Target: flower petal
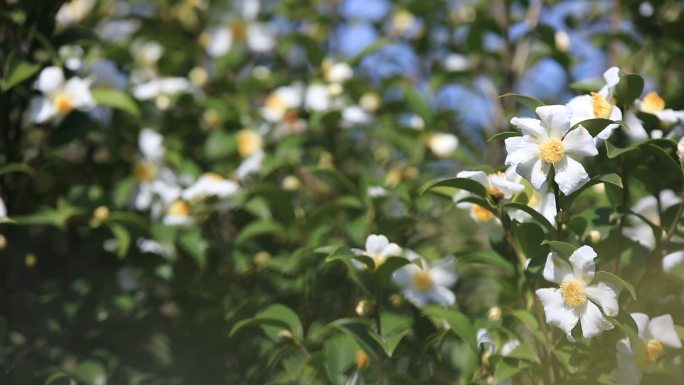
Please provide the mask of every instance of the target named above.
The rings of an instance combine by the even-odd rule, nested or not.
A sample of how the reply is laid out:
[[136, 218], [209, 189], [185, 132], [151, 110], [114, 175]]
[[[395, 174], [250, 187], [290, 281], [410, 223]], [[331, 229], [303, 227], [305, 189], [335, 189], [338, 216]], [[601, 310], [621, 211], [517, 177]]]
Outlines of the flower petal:
[[618, 300], [619, 288], [616, 288], [605, 282], [600, 282], [596, 285], [592, 285], [585, 288], [586, 292], [588, 298], [599, 305], [607, 316], [617, 316], [619, 309]]
[[566, 104], [571, 111], [571, 124], [574, 125], [585, 120], [591, 119], [595, 119], [593, 108], [593, 103], [591, 95], [581, 95], [573, 98]]
[[529, 118], [521, 118], [515, 117], [511, 119], [510, 123], [520, 129], [523, 134], [531, 136], [533, 138], [540, 140], [546, 139], [548, 137], [548, 133], [541, 124], [541, 122], [539, 119]]
[[443, 306], [450, 306], [455, 304], [455, 295], [452, 291], [445, 287], [441, 286], [435, 286], [429, 293], [429, 298], [433, 301]]
[[598, 151], [592, 137], [584, 127], [580, 125], [576, 129], [569, 131], [563, 139], [562, 142], [565, 149], [566, 153], [579, 156], [594, 156], [598, 154]]
[[83, 111], [88, 111], [92, 109], [97, 105], [91, 94], [90, 89], [90, 82], [86, 80], [74, 77], [68, 80], [65, 86], [65, 92], [69, 95], [74, 106], [76, 108]]
[[542, 124], [546, 129], [550, 137], [559, 138], [563, 136], [568, 131], [571, 126], [571, 109], [564, 105], [549, 105], [537, 107], [536, 112], [540, 117]]
[[505, 139], [505, 144], [507, 155], [505, 162], [506, 165], [516, 165], [534, 160], [538, 157], [539, 144], [533, 141], [531, 137], [527, 136], [521, 137], [513, 137]]
[[665, 314], [651, 319], [648, 325], [648, 329], [651, 336], [666, 345], [673, 348], [681, 348], [682, 346], [681, 342], [675, 330], [673, 320], [670, 314]]
[[365, 249], [367, 253], [373, 256], [377, 256], [381, 254], [385, 248], [390, 244], [388, 238], [383, 235], [370, 234], [367, 238], [365, 245]]
[[572, 193], [588, 182], [589, 177], [583, 166], [578, 162], [573, 159], [566, 156], [554, 166], [556, 171], [555, 180], [564, 195], [568, 195]]
[[37, 123], [44, 123], [50, 120], [58, 114], [54, 107], [52, 103], [47, 98], [43, 97], [35, 97], [30, 101], [29, 114], [32, 122]]
[[634, 320], [637, 326], [638, 330], [638, 335], [641, 339], [645, 340], [649, 338], [648, 332], [649, 318], [646, 314], [640, 313], [632, 313], [631, 316]]
[[459, 178], [465, 178], [474, 180], [486, 187], [488, 185], [487, 174], [482, 171], [470, 171], [466, 170], [458, 173], [457, 173], [456, 177]]
[[592, 301], [588, 301], [585, 306], [585, 310], [581, 316], [581, 325], [584, 338], [591, 338], [600, 333], [601, 331], [613, 329], [614, 325], [604, 318], [599, 309]]
[[620, 78], [619, 75], [619, 71], [620, 71], [618, 67], [612, 67], [610, 68], [604, 72], [603, 76], [606, 82], [606, 87], [607, 87], [612, 90], [619, 82]]
[[579, 319], [579, 315], [576, 310], [565, 305], [561, 296], [559, 289], [553, 288], [545, 288], [536, 290], [536, 293], [540, 300], [544, 308], [546, 320], [547, 323], [557, 326], [565, 332], [569, 340], [574, 340], [571, 333]]
[[668, 272], [675, 268], [677, 266], [684, 262], [684, 251], [676, 251], [678, 252], [671, 253], [663, 257], [662, 263], [662, 267], [663, 271]]
[[43, 69], [40, 74], [35, 86], [35, 88], [42, 92], [44, 94], [50, 94], [58, 90], [64, 83], [64, 74], [61, 68], [55, 66], [51, 66]]
[[447, 257], [434, 262], [429, 270], [430, 277], [435, 285], [449, 287], [455, 283], [457, 279], [457, 275], [455, 271], [455, 258], [451, 257]]
[[572, 266], [575, 277], [587, 284], [593, 279], [595, 272], [595, 265], [594, 260], [598, 254], [590, 246], [584, 245], [573, 252], [569, 258], [569, 260]]
[[547, 258], [543, 272], [543, 276], [547, 281], [559, 284], [567, 277], [573, 275], [572, 270], [569, 264], [565, 261], [553, 253], [549, 253]]

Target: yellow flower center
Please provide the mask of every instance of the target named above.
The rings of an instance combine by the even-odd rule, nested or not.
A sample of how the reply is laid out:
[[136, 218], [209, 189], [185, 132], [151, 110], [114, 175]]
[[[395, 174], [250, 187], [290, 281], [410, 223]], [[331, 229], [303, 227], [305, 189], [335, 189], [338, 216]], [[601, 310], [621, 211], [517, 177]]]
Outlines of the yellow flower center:
[[641, 111], [653, 114], [663, 111], [665, 107], [665, 102], [654, 90], [645, 96], [642, 102], [641, 107]]
[[55, 97], [53, 101], [53, 105], [55, 109], [60, 114], [66, 114], [74, 109], [74, 105], [69, 95], [65, 93], [58, 93]]
[[591, 94], [594, 114], [595, 118], [601, 118], [605, 119], [609, 118], [613, 107], [612, 104], [607, 101], [605, 97], [597, 93], [592, 92]]
[[190, 207], [186, 202], [179, 200], [177, 200], [170, 205], [167, 211], [167, 214], [171, 216], [186, 216], [190, 214]]
[[420, 270], [414, 275], [413, 279], [415, 287], [421, 292], [425, 292], [429, 290], [433, 287], [433, 281], [428, 272], [424, 270]]
[[564, 302], [569, 306], [576, 308], [582, 306], [586, 303], [587, 299], [585, 288], [582, 284], [572, 279], [568, 279], [563, 281], [560, 286], [561, 295]]
[[262, 148], [263, 142], [261, 137], [256, 131], [252, 130], [242, 130], [237, 134], [238, 150], [239, 154], [243, 157], [247, 157], [251, 155]]
[[539, 148], [538, 153], [539, 158], [543, 161], [547, 163], [554, 164], [560, 161], [564, 157], [565, 153], [565, 149], [563, 144], [561, 140], [556, 138], [550, 138], [542, 142]]
[[375, 269], [377, 269], [383, 264], [384, 264], [387, 259], [387, 257], [385, 256], [378, 256], [374, 258], [374, 261]]
[[234, 39], [237, 41], [241, 41], [245, 39], [247, 34], [247, 26], [245, 22], [241, 21], [235, 21], [230, 24], [230, 28]]
[[655, 339], [650, 339], [644, 344], [643, 349], [643, 362], [648, 365], [653, 365], [657, 360], [662, 353], [664, 347], [661, 342]]
[[492, 220], [494, 216], [492, 212], [485, 208], [479, 205], [475, 204], [471, 207], [471, 212], [475, 219], [481, 222], [486, 222]]
[[204, 176], [214, 181], [221, 181], [225, 179], [220, 175], [216, 173], [212, 172], [208, 172], [204, 174]]
[[267, 97], [265, 101], [265, 105], [268, 109], [276, 111], [280, 113], [285, 113], [288, 108], [288, 106], [285, 100], [279, 94], [274, 92]]
[[157, 175], [157, 169], [155, 165], [151, 163], [146, 162], [142, 162], [135, 165], [133, 172], [134, 178], [139, 182], [145, 182], [153, 180]]

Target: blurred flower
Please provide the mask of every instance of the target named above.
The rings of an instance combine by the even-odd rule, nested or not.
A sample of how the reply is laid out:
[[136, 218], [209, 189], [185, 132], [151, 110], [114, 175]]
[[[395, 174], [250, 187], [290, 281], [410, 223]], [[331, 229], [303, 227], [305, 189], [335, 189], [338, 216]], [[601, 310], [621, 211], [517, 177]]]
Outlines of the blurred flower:
[[599, 282], [594, 285], [589, 285], [594, 278], [596, 253], [591, 247], [585, 245], [573, 252], [569, 259], [571, 266], [565, 261], [552, 253], [549, 253], [543, 273], [544, 278], [548, 281], [559, 284], [560, 288], [543, 288], [535, 291], [543, 305], [546, 317], [546, 322], [558, 327], [565, 332], [569, 340], [574, 341], [572, 330], [580, 320], [584, 338], [590, 338], [605, 330], [611, 330], [614, 326], [604, 318], [597, 304], [602, 308], [606, 315], [615, 317], [618, 313], [618, 299], [619, 289], [606, 282]]
[[2, 198], [0, 198], [0, 219], [7, 218], [7, 209], [5, 204]]
[[684, 111], [673, 111], [675, 110], [665, 108], [666, 103], [655, 91], [651, 91], [641, 99], [634, 102], [639, 111], [651, 114], [657, 116], [664, 128], [668, 128], [677, 123], [684, 121]]
[[361, 107], [357, 105], [346, 106], [342, 111], [342, 122], [344, 127], [348, 127], [356, 125], [367, 125], [373, 121], [373, 117], [368, 113]]
[[73, 77], [65, 82], [64, 74], [61, 68], [51, 66], [43, 69], [34, 87], [42, 92], [42, 96], [34, 97], [31, 101], [29, 114], [33, 123], [44, 123], [50, 121], [59, 121], [75, 109], [83, 111], [88, 111], [94, 108], [96, 104], [90, 92], [90, 80]]
[[[639, 199], [632, 208], [632, 211], [642, 216], [657, 226], [661, 225], [660, 210], [665, 210], [681, 202], [674, 192], [675, 191], [667, 189], [660, 192], [658, 198], [654, 196], [647, 196]], [[654, 250], [656, 243], [656, 237], [651, 226], [640, 218], [631, 215], [626, 217], [626, 223], [622, 230], [622, 234], [626, 237], [635, 241], [650, 250]]]
[[665, 346], [672, 348], [679, 349], [682, 345], [674, 326], [672, 316], [667, 314], [650, 319], [645, 313], [632, 313], [631, 316], [637, 325], [638, 331], [638, 344], [634, 350], [628, 337], [620, 340], [616, 344], [618, 368], [612, 372], [611, 376], [615, 382], [624, 385], [638, 385], [641, 381], [642, 376], [641, 372], [653, 366], [662, 354]]
[[[365, 250], [357, 249], [352, 249], [352, 252], [356, 255], [364, 255], [373, 259], [376, 268], [383, 264], [388, 257], [393, 256], [402, 256], [402, 249], [397, 244], [389, 242], [388, 238], [383, 235], [370, 234], [367, 238], [365, 245]], [[355, 260], [354, 259], [355, 266], [359, 267], [366, 266], [361, 263]]]
[[392, 5], [389, 0], [343, 0], [339, 7], [340, 14], [345, 18], [350, 19], [372, 21], [378, 21], [387, 16], [391, 9]]
[[187, 202], [180, 200], [176, 200], [170, 204], [163, 218], [162, 222], [166, 225], [170, 225], [174, 226], [179, 225], [186, 225], [191, 224], [193, 220], [190, 214], [191, 212], [190, 206]]
[[230, 180], [226, 180], [221, 175], [210, 172], [203, 175], [192, 185], [183, 191], [182, 198], [185, 201], [192, 202], [212, 197], [220, 198], [225, 198], [233, 195], [238, 192], [239, 188], [238, 184]]
[[233, 35], [229, 25], [219, 25], [211, 28], [201, 34], [199, 39], [200, 44], [206, 51], [209, 56], [214, 58], [223, 56], [229, 52], [233, 42]]
[[459, 144], [459, 140], [455, 135], [446, 133], [434, 133], [429, 136], [428, 141], [428, 146], [431, 151], [437, 156], [441, 158], [445, 158], [450, 156], [457, 148]]
[[297, 83], [287, 86], [282, 86], [273, 91], [266, 99], [263, 106], [260, 110], [262, 115], [267, 121], [274, 122], [281, 122], [289, 110], [298, 108], [301, 106], [304, 96], [304, 91], [302, 85]]
[[[490, 355], [496, 353], [499, 349], [494, 339], [487, 329], [481, 328], [476, 331], [476, 338], [478, 346], [481, 346], [486, 354]], [[505, 357], [507, 356], [520, 345], [520, 341], [514, 338], [509, 340], [502, 345], [500, 350], [500, 354]]]
[[121, 43], [129, 40], [132, 35], [139, 29], [141, 24], [139, 20], [133, 19], [123, 19], [119, 20], [103, 19], [98, 22], [94, 32], [97, 34], [98, 38], [106, 42]]
[[[413, 262], [398, 269], [393, 275], [393, 281], [402, 288], [403, 295], [413, 304], [417, 307], [423, 307], [429, 303], [434, 302], [443, 306], [449, 306], [455, 304], [455, 294], [448, 288], [456, 282], [457, 278], [455, 270], [455, 259], [452, 257], [447, 257], [430, 264], [423, 258], [416, 254], [417, 258]], [[416, 262], [420, 263], [422, 267], [416, 266]]]
[[582, 156], [595, 156], [598, 152], [591, 136], [586, 129], [580, 126], [570, 131], [572, 117], [569, 107], [558, 105], [537, 107], [536, 111], [541, 119], [513, 117], [511, 124], [519, 128], [523, 133], [523, 137], [512, 137], [505, 140], [506, 149], [508, 153], [505, 164], [516, 166], [517, 173], [529, 180], [537, 190], [546, 182], [549, 171], [552, 165], [555, 170], [555, 180], [562, 192], [567, 195], [575, 191], [588, 181], [589, 177], [582, 165], [567, 155]]
[[83, 63], [83, 59], [84, 53], [83, 49], [79, 46], [75, 45], [64, 45], [59, 48], [58, 53], [60, 57], [64, 62], [66, 68], [72, 71], [78, 71], [82, 69]]
[[182, 191], [178, 184], [175, 176], [172, 171], [166, 168], [163, 161], [163, 157], [165, 153], [165, 149], [163, 145], [163, 136], [153, 130], [148, 128], [143, 128], [139, 135], [138, 141], [141, 157], [133, 168], [133, 176], [138, 183], [138, 187], [134, 200], [134, 205], [137, 210], [143, 210], [152, 209], [152, 217], [159, 217], [164, 208], [180, 197]]
[[267, 52], [273, 50], [276, 45], [276, 35], [274, 27], [268, 23], [256, 22], [248, 23], [247, 30], [247, 44], [250, 49], [255, 52]]
[[[492, 199], [499, 201], [503, 199], [510, 199], [514, 194], [524, 190], [524, 186], [511, 178], [510, 171], [508, 174], [501, 172], [494, 173], [489, 175], [481, 171], [461, 171], [455, 177], [471, 179], [483, 185]], [[470, 210], [471, 218], [477, 222], [488, 222], [495, 219], [495, 215], [486, 208], [471, 202], [459, 202], [465, 198], [473, 196], [473, 194], [464, 190], [462, 190], [453, 196], [453, 200], [458, 208]]]
[[353, 77], [353, 70], [350, 65], [345, 62], [335, 62], [330, 59], [325, 59], [322, 64], [322, 68], [324, 80], [328, 83], [341, 84], [346, 82]]
[[101, 87], [122, 90], [127, 87], [128, 81], [126, 74], [119, 70], [114, 62], [110, 60], [104, 59], [90, 64], [88, 68], [90, 73], [94, 77], [93, 87]]
[[401, 38], [414, 39], [420, 37], [424, 31], [424, 27], [423, 22], [412, 13], [405, 9], [396, 9], [392, 14], [389, 20], [388, 32], [390, 36], [403, 37]]
[[137, 99], [143, 101], [154, 100], [158, 108], [164, 110], [170, 106], [170, 97], [180, 93], [197, 93], [197, 90], [188, 79], [181, 77], [169, 77], [167, 78], [160, 78], [152, 79], [144, 83], [135, 86], [133, 90], [133, 96]]
[[552, 58], [543, 58], [536, 63], [529, 69], [526, 72], [518, 84], [516, 91], [521, 94], [532, 96], [543, 100], [564, 99], [567, 92], [567, 84], [568, 78], [565, 70], [562, 65]]
[[413, 46], [405, 42], [397, 42], [385, 45], [364, 56], [359, 65], [360, 72], [366, 74], [372, 81], [377, 82], [383, 79], [394, 77], [400, 77], [415, 80], [419, 79], [419, 60]]
[[245, 158], [250, 156], [263, 149], [263, 139], [261, 135], [258, 131], [251, 129], [242, 129], [237, 134], [237, 140], [238, 152], [241, 157]]
[[235, 177], [239, 180], [245, 180], [250, 176], [260, 171], [265, 154], [262, 150], [257, 150], [249, 156], [243, 160], [243, 161], [238, 167], [235, 173]]
[[307, 87], [305, 95], [305, 107], [310, 110], [322, 112], [340, 107], [339, 101], [330, 94], [328, 87], [322, 84], [312, 84]]
[[[603, 75], [606, 83], [597, 93], [593, 92], [589, 95], [582, 95], [574, 97], [566, 104], [571, 111], [571, 126], [588, 119], [607, 119], [615, 121], [622, 120], [622, 112], [615, 104], [615, 100], [613, 95], [615, 88], [620, 81], [619, 74], [619, 68], [615, 67], [610, 67]], [[619, 126], [618, 124], [609, 124], [596, 136], [595, 141], [607, 139], [611, 135], [613, 130]]]
[[386, 196], [388, 192], [387, 191], [387, 190], [380, 186], [369, 186], [367, 189], [367, 194], [370, 198], [374, 198]]
[[680, 161], [684, 161], [684, 137], [683, 137], [678, 141], [677, 148], [677, 154], [680, 160]]
[[460, 71], [464, 71], [468, 69], [470, 65], [467, 56], [461, 54], [455, 53], [451, 53], [446, 55], [443, 61], [444, 68], [449, 71], [453, 71], [456, 72]]
[[337, 29], [333, 38], [336, 44], [337, 50], [343, 57], [350, 57], [355, 56], [375, 42], [378, 38], [378, 34], [376, 30], [371, 24], [363, 22], [358, 23], [344, 24]]
[[72, 0], [65, 3], [61, 6], [56, 15], [56, 20], [58, 28], [65, 28], [77, 24], [89, 14], [95, 4], [95, 0]]

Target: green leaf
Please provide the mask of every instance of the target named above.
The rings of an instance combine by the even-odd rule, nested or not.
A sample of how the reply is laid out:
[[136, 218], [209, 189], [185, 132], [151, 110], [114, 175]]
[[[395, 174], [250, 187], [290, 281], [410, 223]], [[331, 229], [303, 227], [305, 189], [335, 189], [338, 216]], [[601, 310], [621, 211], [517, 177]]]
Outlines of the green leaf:
[[504, 140], [510, 137], [514, 137], [523, 135], [519, 132], [515, 131], [506, 131], [495, 134], [486, 141], [490, 142], [498, 140]]
[[371, 328], [369, 320], [355, 318], [353, 319], [338, 319], [328, 324], [329, 327], [339, 330], [352, 337], [355, 341], [372, 360], [377, 359], [376, 351], [379, 346], [376, 340], [370, 336], [369, 331]]
[[93, 360], [86, 360], [78, 365], [73, 374], [78, 380], [86, 385], [99, 385], [106, 384], [107, 376], [105, 368], [103, 364], [97, 361]]
[[554, 226], [540, 213], [531, 207], [521, 203], [509, 202], [502, 206], [506, 210], [517, 209], [522, 211], [530, 215], [533, 219], [544, 227], [549, 234], [554, 234], [556, 230]]
[[374, 332], [370, 331], [369, 335], [381, 346], [388, 357], [392, 357], [393, 352], [401, 341], [401, 340], [411, 331], [407, 329], [392, 333], [387, 335], [381, 336]]
[[468, 318], [457, 310], [444, 308], [434, 305], [429, 305], [422, 309], [423, 314], [438, 321], [445, 320], [449, 326], [451, 331], [463, 340], [474, 351], [479, 351], [477, 345], [475, 328]]
[[600, 183], [607, 184], [611, 184], [619, 188], [623, 188], [622, 181], [619, 175], [614, 173], [611, 173], [598, 176], [591, 179], [585, 184], [577, 190], [571, 194], [567, 196], [561, 194], [560, 205], [564, 210], [568, 210], [571, 206], [573, 201], [583, 193], [593, 186]]
[[559, 241], [550, 241], [546, 240], [541, 243], [546, 244], [550, 246], [550, 249], [563, 258], [567, 260], [570, 256], [577, 248], [571, 244]]
[[[347, 268], [347, 270], [352, 280], [358, 284], [366, 294], [372, 296], [372, 283], [370, 275], [368, 273], [369, 269], [374, 269], [374, 264], [369, 264], [373, 262], [365, 260], [367, 269], [359, 269], [352, 261], [352, 259], [359, 259], [358, 256], [354, 255], [350, 250], [345, 247], [337, 247], [326, 257], [326, 262], [341, 261]], [[361, 260], [362, 264], [364, 261]]]
[[199, 229], [196, 228], [185, 232], [179, 237], [179, 244], [196, 262], [200, 270], [205, 270], [207, 259], [207, 253], [208, 243], [203, 237]]
[[410, 108], [423, 119], [426, 127], [432, 127], [433, 125], [434, 119], [432, 111], [425, 97], [417, 93], [415, 85], [405, 82], [401, 82], [400, 85], [404, 93], [407, 102]]
[[7, 320], [3, 317], [0, 316], [0, 348], [3, 346], [5, 337], [6, 337], [7, 331]]
[[480, 263], [501, 268], [509, 273], [514, 273], [514, 267], [511, 262], [507, 260], [498, 253], [494, 251], [490, 250], [482, 250], [466, 254], [458, 257], [457, 260], [459, 264], [465, 264]]
[[375, 274], [381, 282], [385, 282], [389, 280], [394, 272], [398, 269], [406, 265], [411, 263], [411, 261], [404, 257], [398, 256], [391, 256], [386, 258], [384, 262], [378, 266], [376, 268]]
[[605, 143], [607, 157], [610, 159], [614, 159], [618, 157], [622, 156], [626, 154], [638, 155], [640, 152], [639, 148], [635, 146], [632, 146], [624, 148], [619, 148], [612, 144], [610, 141], [606, 140]]
[[618, 285], [618, 286], [626, 289], [630, 294], [633, 300], [635, 301], [637, 300], [636, 291], [634, 287], [630, 283], [615, 275], [606, 271], [600, 271], [595, 274], [593, 281], [595, 282], [602, 281], [606, 281]]
[[536, 363], [540, 363], [538, 355], [535, 349], [528, 343], [522, 343], [505, 357], [515, 358], [523, 360], [530, 361]]
[[451, 178], [447, 179], [435, 180], [428, 182], [418, 189], [418, 194], [421, 195], [427, 191], [436, 187], [448, 187], [465, 190], [483, 198], [486, 198], [488, 194], [486, 188], [478, 182], [467, 178]]
[[520, 103], [529, 109], [534, 112], [537, 107], [544, 106], [545, 104], [539, 100], [535, 98], [528, 96], [517, 94], [512, 93], [508, 93], [503, 95], [499, 96], [499, 98], [511, 98]]
[[304, 333], [302, 325], [297, 314], [288, 307], [281, 304], [273, 304], [268, 307], [256, 315], [252, 318], [246, 319], [238, 322], [234, 325], [229, 334], [231, 336], [241, 329], [246, 326], [258, 325], [259, 326], [273, 326], [282, 328], [289, 331], [292, 335], [295, 341], [302, 341]]
[[99, 88], [91, 91], [91, 93], [97, 104], [110, 107], [121, 110], [128, 113], [137, 118], [141, 118], [141, 112], [136, 102], [127, 94], [118, 90], [110, 88]]
[[681, 179], [684, 175], [683, 176], [682, 166], [679, 160], [677, 160], [667, 153], [662, 147], [650, 142], [646, 142], [639, 146], [644, 152], [649, 153], [653, 155], [660, 160], [666, 163], [668, 167], [676, 171], [677, 179]]
[[346, 371], [354, 365], [358, 347], [353, 337], [346, 334], [342, 334], [327, 339], [323, 348], [324, 365], [325, 371], [330, 381], [336, 385], [344, 385], [348, 379]]
[[124, 258], [126, 255], [130, 246], [131, 238], [129, 233], [127, 229], [123, 226], [119, 224], [115, 223], [109, 223], [107, 224], [110, 229], [118, 242], [118, 249], [117, 254], [119, 258]]
[[41, 69], [40, 65], [24, 61], [19, 61], [10, 66], [5, 74], [2, 84], [2, 89], [4, 93], [18, 84], [31, 77]]
[[599, 133], [609, 125], [614, 124], [621, 124], [609, 119], [604, 119], [598, 118], [600, 119], [588, 119], [580, 122], [574, 125], [570, 130], [577, 129], [582, 129], [582, 127], [587, 130], [592, 137], [596, 137]]
[[618, 85], [616, 86], [615, 93], [619, 105], [624, 112], [627, 106], [631, 106], [635, 100], [641, 96], [644, 86], [644, 80], [639, 74], [625, 74], [620, 77]]
[[242, 229], [235, 239], [235, 244], [243, 244], [248, 240], [258, 236], [267, 234], [280, 235], [287, 232], [283, 226], [276, 222], [271, 220], [259, 220], [249, 224]]
[[10, 163], [0, 167], [0, 175], [3, 175], [7, 173], [18, 172], [24, 173], [32, 177], [35, 173], [35, 170], [27, 164], [21, 163]]
[[62, 372], [58, 372], [51, 375], [45, 380], [44, 385], [69, 385], [72, 383], [72, 379], [66, 374]]
[[512, 366], [505, 360], [500, 360], [496, 365], [494, 369], [494, 374], [493, 385], [499, 385], [503, 383], [514, 376], [526, 367], [525, 365]]

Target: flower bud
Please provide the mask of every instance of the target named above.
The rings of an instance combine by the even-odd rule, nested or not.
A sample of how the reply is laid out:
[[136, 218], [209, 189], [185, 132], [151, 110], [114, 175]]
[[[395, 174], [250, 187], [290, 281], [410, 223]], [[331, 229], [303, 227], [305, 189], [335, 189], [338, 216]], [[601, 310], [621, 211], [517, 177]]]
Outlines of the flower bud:
[[370, 362], [370, 360], [367, 354], [363, 349], [359, 348], [358, 347], [356, 354], [356, 366], [359, 370], [364, 368], [368, 366]]
[[491, 321], [498, 321], [501, 319], [502, 315], [502, 309], [498, 306], [494, 306], [489, 309], [488, 314], [488, 319]]
[[2, 234], [0, 234], [0, 250], [1, 250], [5, 249], [7, 245], [7, 241], [6, 237]]
[[365, 299], [361, 299], [357, 304], [355, 310], [356, 314], [361, 317], [365, 317], [369, 316], [373, 313], [374, 309], [374, 307], [373, 302]]
[[253, 258], [253, 263], [258, 267], [263, 267], [270, 261], [271, 255], [266, 251], [261, 251], [257, 253], [256, 253]]
[[90, 227], [95, 228], [101, 226], [104, 221], [106, 221], [110, 214], [110, 211], [108, 207], [104, 206], [100, 206], [96, 208], [90, 221]]
[[31, 253], [30, 253], [25, 256], [25, 265], [27, 268], [31, 268], [35, 266], [37, 262], [37, 258], [35, 254]]

